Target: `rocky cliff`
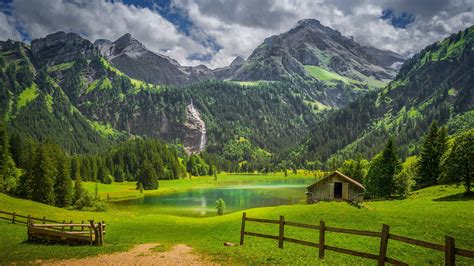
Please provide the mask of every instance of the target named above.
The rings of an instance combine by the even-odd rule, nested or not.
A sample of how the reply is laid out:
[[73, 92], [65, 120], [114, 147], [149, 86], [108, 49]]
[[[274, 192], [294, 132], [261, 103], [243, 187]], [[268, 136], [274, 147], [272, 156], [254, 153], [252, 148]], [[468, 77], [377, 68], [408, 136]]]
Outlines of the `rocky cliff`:
[[236, 73], [234, 79], [239, 80], [280, 80], [288, 77], [297, 76], [305, 78], [314, 78], [324, 80], [304, 67], [309, 66], [320, 67], [326, 71], [355, 81], [366, 82], [373, 78], [379, 81], [387, 81], [393, 79], [397, 70], [390, 67], [395, 63], [404, 61], [403, 57], [395, 53], [381, 50], [371, 47], [366, 47], [354, 42], [352, 38], [344, 36], [337, 31], [322, 25], [318, 20], [308, 19], [299, 21], [295, 27], [285, 33], [267, 38], [260, 46], [256, 48], [249, 58]]
[[182, 85], [209, 79], [214, 79], [214, 75], [210, 69], [203, 65], [194, 67], [181, 66], [177, 61], [167, 56], [151, 51], [147, 47], [127, 33], [116, 40], [112, 41], [102, 39], [96, 40], [94, 44], [103, 56], [111, 62], [120, 70], [131, 77], [155, 84], [178, 85]]

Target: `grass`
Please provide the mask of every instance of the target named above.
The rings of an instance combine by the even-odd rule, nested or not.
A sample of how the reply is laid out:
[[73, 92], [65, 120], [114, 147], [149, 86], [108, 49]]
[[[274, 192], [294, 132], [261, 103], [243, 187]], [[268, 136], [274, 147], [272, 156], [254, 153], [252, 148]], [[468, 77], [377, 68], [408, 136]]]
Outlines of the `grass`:
[[21, 92], [22, 93], [18, 96], [17, 103], [17, 109], [19, 110], [30, 102], [34, 100], [38, 95], [37, 87], [36, 83], [32, 83], [32, 85]]
[[69, 62], [63, 63], [48, 67], [47, 71], [50, 72], [62, 71], [70, 68], [74, 65], [74, 61]]
[[[120, 211], [112, 209], [103, 213], [96, 213], [72, 211], [14, 198], [0, 194], [0, 209], [56, 219], [79, 220], [89, 219], [104, 220], [108, 223], [105, 247], [92, 247], [88, 246], [74, 247], [59, 245], [31, 244], [26, 243], [26, 230], [24, 226], [14, 225], [0, 220], [0, 230], [2, 234], [0, 241], [0, 264], [40, 260], [91, 256], [97, 254], [128, 250], [134, 245], [142, 243], [161, 243], [165, 249], [178, 243], [188, 244], [196, 250], [221, 263], [270, 264], [343, 264], [347, 265], [374, 264], [373, 261], [328, 251], [324, 260], [318, 260], [317, 249], [285, 242], [285, 249], [277, 249], [277, 241], [251, 237], [246, 237], [244, 246], [230, 247], [223, 246], [224, 242], [238, 243], [242, 211], [221, 216], [202, 218], [178, 217], [159, 214], [142, 214], [132, 211]], [[457, 247], [474, 250], [474, 224], [471, 220], [474, 216], [474, 200], [446, 201], [438, 200], [462, 193], [463, 187], [437, 186], [412, 193], [407, 200], [364, 202], [364, 208], [359, 209], [342, 202], [326, 202], [310, 205], [305, 204], [249, 209], [246, 216], [273, 219], [278, 219], [279, 215], [284, 215], [286, 220], [317, 225], [321, 219], [329, 226], [379, 231], [383, 223], [390, 225], [391, 233], [442, 244], [446, 234], [455, 238]], [[444, 257], [443, 253], [390, 241], [388, 249], [388, 256], [416, 265], [441, 264]], [[379, 239], [367, 237], [328, 233], [326, 237], [326, 244], [374, 253], [378, 252]], [[317, 242], [319, 232], [306, 229], [299, 229], [287, 227], [285, 233], [288, 237]], [[163, 190], [177, 189], [209, 182], [208, 177], [192, 180], [162, 181]], [[278, 225], [260, 224], [247, 222], [247, 231], [278, 235]], [[220, 182], [237, 182], [245, 178], [262, 178], [262, 176], [226, 175]], [[122, 191], [129, 183], [110, 185], [109, 192]], [[461, 265], [473, 264], [474, 260], [457, 257], [457, 263]], [[105, 189], [105, 185], [101, 185], [98, 190]]]
[[114, 128], [109, 124], [103, 125], [96, 121], [90, 121], [91, 126], [98, 132], [102, 135], [104, 136], [112, 139], [116, 139], [121, 137], [125, 134], [124, 133], [119, 131]]
[[352, 84], [363, 85], [365, 84], [370, 87], [375, 88], [381, 88], [387, 85], [385, 82], [378, 80], [373, 77], [367, 76], [357, 71], [353, 70], [354, 73], [364, 81], [360, 81], [340, 75], [338, 73], [330, 71], [318, 66], [304, 65], [304, 68], [310, 75], [319, 80], [327, 83], [330, 85], [334, 85], [334, 81], [341, 81], [347, 84]]

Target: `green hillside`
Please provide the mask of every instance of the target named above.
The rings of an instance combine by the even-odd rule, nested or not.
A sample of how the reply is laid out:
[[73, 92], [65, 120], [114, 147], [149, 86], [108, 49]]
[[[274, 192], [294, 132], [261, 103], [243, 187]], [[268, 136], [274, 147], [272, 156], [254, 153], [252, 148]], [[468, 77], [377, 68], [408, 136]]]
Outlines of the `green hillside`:
[[443, 125], [447, 125], [451, 135], [473, 128], [472, 110], [474, 106], [472, 85], [474, 81], [473, 69], [474, 53], [473, 47], [474, 41], [474, 27], [470, 27], [426, 48], [405, 63], [396, 78], [381, 91], [372, 92], [358, 99], [347, 106], [330, 114], [316, 126], [307, 143], [309, 154], [308, 158], [324, 161], [332, 156], [338, 161], [360, 153], [369, 158], [381, 150], [383, 143], [390, 135], [394, 136], [404, 157], [416, 153], [418, 149], [418, 142], [422, 133], [426, 130], [431, 122], [436, 120]]

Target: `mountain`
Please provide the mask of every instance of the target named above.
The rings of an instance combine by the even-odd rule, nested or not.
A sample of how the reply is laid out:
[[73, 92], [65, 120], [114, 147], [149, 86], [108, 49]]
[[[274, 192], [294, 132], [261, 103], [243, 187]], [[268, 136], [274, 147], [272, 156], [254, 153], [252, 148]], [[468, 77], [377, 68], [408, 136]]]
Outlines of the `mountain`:
[[389, 136], [393, 136], [404, 156], [414, 154], [417, 150], [421, 134], [426, 131], [432, 121], [437, 120], [439, 124], [448, 126], [450, 135], [474, 128], [474, 26], [471, 27], [427, 47], [404, 63], [395, 79], [382, 90], [369, 93], [356, 101], [330, 114], [315, 127], [308, 140], [307, 145], [309, 153], [306, 159], [324, 161], [330, 158], [338, 160], [360, 153], [366, 157], [371, 157], [380, 150]]
[[203, 65], [192, 67], [181, 66], [177, 61], [171, 58], [149, 50], [140, 42], [132, 37], [128, 32], [113, 42], [108, 40], [100, 39], [95, 41], [94, 45], [99, 49], [100, 53], [118, 69], [131, 77], [153, 84], [178, 85], [193, 83], [203, 80], [214, 79], [214, 75], [210, 69]]
[[75, 60], [89, 55], [93, 51], [93, 47], [75, 34], [69, 34], [59, 33], [40, 40], [33, 41], [30, 48], [25, 44], [14, 41], [0, 41], [0, 114], [5, 114], [9, 125], [14, 133], [41, 141], [51, 139], [67, 149], [72, 153], [79, 153], [102, 150], [125, 138], [121, 132], [100, 125], [86, 118], [71, 102], [68, 97], [55, 80], [49, 76], [48, 72], [67, 67], [72, 65], [69, 60]]
[[[243, 84], [225, 81], [208, 81], [182, 86], [155, 85], [131, 77], [118, 69], [102, 55], [96, 46], [74, 33], [58, 32], [33, 41], [30, 46], [22, 43], [9, 41], [0, 43], [1, 79], [2, 113], [6, 113], [9, 126], [13, 132], [39, 140], [52, 139], [72, 153], [95, 152], [109, 147], [111, 143], [135, 136], [147, 136], [160, 138], [184, 147], [188, 153], [201, 152], [205, 149], [214, 154], [221, 154], [223, 160], [253, 161], [257, 158], [268, 158], [269, 154], [296, 144], [305, 136], [316, 120], [316, 114], [301, 93], [302, 88], [296, 84], [281, 84], [265, 83]], [[130, 53], [130, 44], [122, 50], [120, 45], [107, 48], [113, 52]], [[243, 60], [237, 58], [232, 67], [241, 65]], [[101, 40], [103, 49], [107, 42]]]
[[366, 84], [375, 87], [380, 87], [395, 76], [397, 68], [392, 67], [395, 63], [404, 61], [403, 57], [395, 53], [381, 50], [371, 47], [361, 46], [350, 38], [342, 35], [337, 31], [322, 25], [318, 20], [312, 19], [300, 20], [295, 27], [285, 33], [269, 37], [259, 46], [254, 51], [234, 76], [234, 80], [280, 80], [296, 76], [308, 79], [314, 78], [328, 83], [339, 81], [355, 85]]

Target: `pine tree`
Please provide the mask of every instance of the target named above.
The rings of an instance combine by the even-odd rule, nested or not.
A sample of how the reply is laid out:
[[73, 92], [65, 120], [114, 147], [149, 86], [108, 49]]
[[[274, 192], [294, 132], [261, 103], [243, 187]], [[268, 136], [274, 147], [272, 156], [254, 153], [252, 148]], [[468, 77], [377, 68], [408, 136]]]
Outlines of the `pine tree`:
[[145, 190], [157, 189], [159, 188], [159, 184], [158, 177], [154, 168], [150, 161], [146, 160], [143, 164], [140, 170], [140, 173], [138, 178], [137, 187], [139, 187], [139, 184], [143, 184], [142, 185]]
[[423, 144], [420, 155], [418, 171], [418, 177], [416, 181], [416, 187], [421, 188], [436, 185], [440, 176], [441, 170], [440, 165], [442, 156], [446, 149], [446, 140], [447, 136], [446, 129], [444, 128], [439, 129], [435, 120], [430, 126], [429, 130], [427, 134], [424, 139]]
[[55, 187], [56, 205], [61, 207], [68, 206], [72, 205], [73, 195], [73, 185], [71, 177], [70, 159], [66, 156], [60, 153], [58, 163], [58, 172]]
[[81, 178], [77, 178], [74, 183], [74, 203], [78, 201], [83, 195], [84, 193], [82, 186], [82, 182]]
[[35, 170], [33, 173], [33, 188], [32, 195], [33, 200], [41, 202], [52, 205], [54, 205], [55, 201], [54, 187], [57, 171], [51, 154], [50, 145], [46, 143], [39, 145], [35, 160]]
[[0, 192], [12, 192], [16, 189], [18, 181], [16, 171], [16, 167], [14, 162], [10, 153], [9, 144], [9, 140], [6, 123], [3, 117], [0, 117]]
[[400, 171], [400, 164], [394, 142], [392, 138], [390, 138], [387, 143], [383, 151], [377, 155], [373, 158], [367, 175], [366, 182], [367, 188], [370, 195], [377, 197], [389, 197], [396, 191], [395, 182], [395, 178], [396, 174]]

